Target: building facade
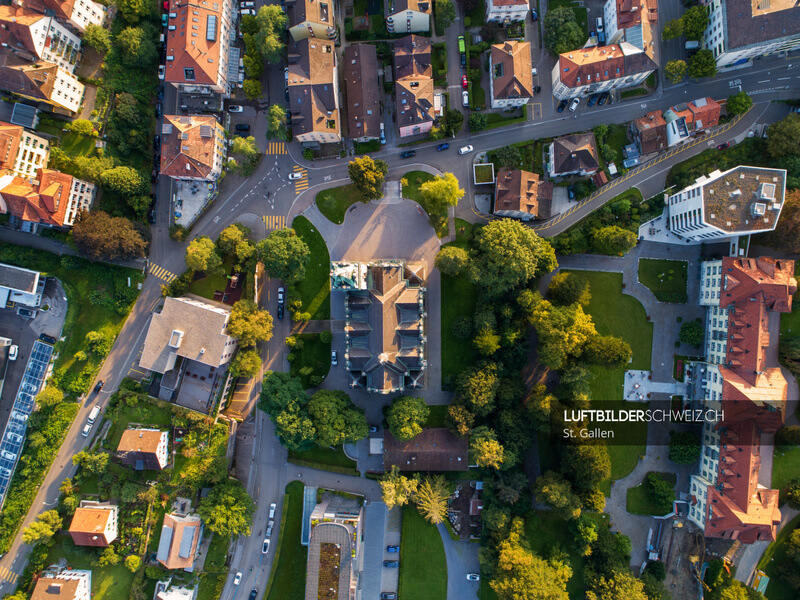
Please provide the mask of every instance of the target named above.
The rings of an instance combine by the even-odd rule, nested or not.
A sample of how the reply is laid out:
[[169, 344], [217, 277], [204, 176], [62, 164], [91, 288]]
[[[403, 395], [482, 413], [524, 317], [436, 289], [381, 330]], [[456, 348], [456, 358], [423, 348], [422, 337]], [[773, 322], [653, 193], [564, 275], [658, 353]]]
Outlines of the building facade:
[[0, 51], [0, 89], [7, 91], [20, 97], [49, 105], [52, 111], [73, 117], [80, 111], [86, 87], [69, 71], [57, 65], [42, 60], [32, 63], [27, 52], [18, 52], [10, 47], [2, 47]]
[[491, 103], [492, 108], [512, 108], [522, 106], [528, 103], [533, 96], [533, 85], [530, 42], [508, 41], [504, 43], [492, 45], [490, 52], [490, 74], [489, 78]]
[[49, 142], [45, 139], [18, 126], [0, 121], [0, 169], [9, 170], [22, 178], [34, 178], [42, 167], [46, 166], [49, 156]]
[[317, 144], [340, 142], [342, 138], [339, 105], [339, 81], [337, 69], [337, 54], [332, 40], [313, 38], [307, 38], [293, 44], [289, 52], [289, 75], [288, 84], [292, 129], [294, 138], [301, 142]]
[[335, 3], [329, 0], [290, 0], [287, 4], [289, 19], [289, 31], [294, 41], [310, 38], [327, 39], [336, 39], [336, 32]]
[[45, 16], [36, 12], [13, 6], [0, 6], [0, 43], [4, 43], [18, 51], [25, 50], [30, 53], [32, 62], [40, 59], [56, 65], [73, 74], [81, 47], [81, 39], [51, 16]]
[[102, 26], [106, 16], [106, 8], [102, 5], [91, 0], [12, 0], [12, 5], [24, 7], [48, 15], [54, 15], [60, 22], [64, 23], [80, 32], [84, 32], [89, 24]]
[[214, 181], [219, 178], [225, 160], [227, 147], [224, 129], [217, 119], [212, 115], [164, 115], [161, 128], [161, 152], [160, 173], [179, 180]]
[[529, 10], [529, 5], [527, 0], [486, 0], [486, 21], [491, 22], [506, 24], [517, 21], [525, 21]]
[[426, 32], [430, 31], [430, 24], [432, 8], [432, 3], [428, 0], [384, 0], [387, 29], [389, 33], [407, 33]]
[[30, 600], [91, 600], [92, 571], [86, 570], [79, 570], [53, 565], [43, 571], [38, 579]]
[[603, 8], [604, 26], [607, 44], [617, 44], [621, 42], [626, 42], [646, 53], [653, 60], [655, 44], [653, 29], [658, 20], [657, 0], [607, 0]]
[[124, 431], [117, 449], [117, 453], [122, 463], [138, 471], [145, 470], [163, 470], [169, 463], [169, 437], [168, 432], [155, 429], [134, 428]]
[[118, 537], [118, 506], [109, 503], [83, 500], [75, 511], [69, 530], [70, 535], [75, 545], [98, 547], [107, 547]]

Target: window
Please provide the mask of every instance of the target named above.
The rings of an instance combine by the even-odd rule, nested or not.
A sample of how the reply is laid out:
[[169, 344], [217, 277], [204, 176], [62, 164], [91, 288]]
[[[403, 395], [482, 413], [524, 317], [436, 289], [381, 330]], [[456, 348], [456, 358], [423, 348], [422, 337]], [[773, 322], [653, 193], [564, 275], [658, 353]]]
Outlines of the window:
[[184, 78], [187, 80], [194, 81], [195, 79], [195, 73], [193, 68], [184, 68]]

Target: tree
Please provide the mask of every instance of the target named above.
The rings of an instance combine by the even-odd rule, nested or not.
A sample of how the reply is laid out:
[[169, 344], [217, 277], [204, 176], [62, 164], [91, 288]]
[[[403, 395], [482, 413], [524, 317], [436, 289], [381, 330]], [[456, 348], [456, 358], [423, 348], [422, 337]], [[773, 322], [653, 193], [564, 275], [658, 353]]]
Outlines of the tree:
[[[764, 234], [766, 239], [764, 244], [779, 248], [788, 253], [795, 254], [800, 253], [800, 190], [796, 189], [791, 190], [787, 189], [785, 196], [782, 210], [774, 231]], [[800, 161], [800, 157], [788, 156], [782, 160]]]
[[499, 369], [496, 363], [484, 363], [464, 372], [459, 376], [456, 388], [457, 397], [464, 401], [468, 408], [476, 415], [483, 416], [492, 411], [494, 407], [495, 397], [499, 383]]
[[434, 0], [434, 9], [435, 19], [441, 30], [443, 30], [450, 26], [456, 19], [456, 13], [455, 6], [452, 0]]
[[108, 191], [120, 194], [124, 196], [132, 196], [142, 193], [144, 187], [144, 183], [142, 178], [136, 170], [130, 167], [123, 166], [119, 166], [105, 171], [101, 174], [101, 183]]
[[401, 507], [414, 500], [419, 484], [419, 480], [417, 475], [409, 477], [400, 474], [398, 465], [392, 465], [390, 472], [384, 474], [380, 482], [382, 493], [382, 499], [386, 506], [390, 510], [397, 506]]
[[689, 58], [688, 69], [688, 73], [690, 77], [695, 78], [710, 77], [716, 75], [717, 71], [716, 62], [712, 51], [708, 49], [703, 49], [696, 52]]
[[287, 123], [287, 117], [286, 110], [281, 104], [272, 104], [267, 112], [267, 123], [268, 127], [267, 136], [271, 138], [286, 140], [288, 136], [286, 127]]
[[267, 62], [278, 62], [282, 58], [284, 47], [283, 40], [283, 31], [286, 27], [287, 23], [287, 17], [279, 5], [267, 5], [261, 7], [256, 14], [256, 21], [259, 29], [253, 34], [254, 41], [258, 50]]
[[616, 571], [611, 578], [601, 576], [597, 582], [593, 585], [593, 589], [587, 592], [587, 600], [649, 600], [644, 591], [644, 583], [631, 575], [629, 571]]
[[141, 27], [126, 27], [115, 37], [115, 43], [119, 48], [119, 52], [122, 58], [122, 62], [128, 66], [133, 67], [155, 63], [158, 57], [158, 51], [150, 33], [150, 29]]
[[38, 408], [45, 408], [55, 406], [63, 400], [64, 396], [63, 392], [53, 385], [48, 385], [35, 397], [35, 403]]
[[790, 155], [800, 155], [800, 115], [792, 112], [783, 119], [770, 125], [767, 129], [768, 140], [767, 143], [767, 150], [773, 158], [778, 158]]
[[[455, 137], [462, 127], [463, 126], [464, 116], [462, 112], [456, 109], [449, 109], [445, 112], [443, 121], [444, 121], [443, 127], [445, 132], [448, 136]], [[478, 81], [480, 81], [481, 70], [475, 70], [474, 73], [477, 73]]]
[[91, 352], [100, 356], [105, 356], [110, 350], [113, 342], [113, 338], [108, 332], [95, 331], [91, 331], [86, 334], [85, 339], [86, 345], [91, 351]]
[[561, 271], [552, 277], [547, 293], [548, 299], [557, 305], [565, 306], [578, 303], [585, 307], [591, 298], [590, 287], [588, 279], [582, 275], [573, 272]]
[[591, 235], [591, 243], [594, 250], [598, 253], [616, 256], [622, 256], [630, 250], [636, 245], [637, 237], [635, 233], [615, 225], [600, 228], [593, 231]]
[[622, 368], [630, 362], [632, 357], [632, 349], [628, 343], [620, 338], [611, 335], [603, 336], [597, 336], [589, 338], [584, 348], [583, 357], [590, 363], [602, 366], [608, 369]]
[[386, 418], [389, 431], [398, 441], [406, 441], [412, 439], [421, 433], [430, 413], [430, 409], [422, 397], [399, 396], [393, 400], [388, 409]]
[[241, 256], [249, 257], [255, 252], [255, 248], [252, 243], [248, 238], [251, 232], [249, 228], [240, 223], [234, 223], [225, 228], [220, 234], [217, 240], [216, 245], [223, 255], [235, 257], [241, 261]]
[[519, 518], [513, 518], [508, 534], [500, 543], [497, 563], [490, 585], [500, 600], [568, 600], [569, 596], [565, 587], [572, 575], [572, 570], [567, 562], [554, 557], [549, 560], [545, 560], [531, 551], [530, 546], [524, 535], [524, 521]]
[[512, 146], [504, 146], [496, 151], [495, 157], [501, 168], [513, 169], [518, 167], [522, 159], [522, 155], [518, 147]]
[[305, 269], [310, 259], [311, 254], [308, 246], [303, 239], [298, 236], [293, 228], [286, 228], [272, 231], [268, 237], [260, 242], [258, 246], [260, 260], [271, 277], [280, 279], [289, 284], [295, 283], [302, 280], [305, 276]]
[[266, 310], [259, 309], [254, 301], [247, 299], [241, 299], [233, 305], [227, 327], [228, 334], [238, 339], [240, 346], [246, 348], [252, 346], [261, 341], [267, 341], [272, 338], [273, 322], [271, 314]]
[[459, 275], [469, 265], [469, 255], [467, 251], [462, 248], [455, 246], [445, 246], [438, 251], [435, 260], [435, 265], [442, 274], [453, 277]]
[[253, 101], [261, 97], [263, 93], [263, 85], [259, 79], [245, 79], [242, 85], [242, 89], [248, 100]]
[[44, 539], [51, 538], [60, 530], [63, 525], [62, 519], [56, 510], [49, 510], [40, 514], [34, 522], [22, 531], [23, 542], [27, 544], [32, 545]]
[[427, 476], [419, 484], [414, 500], [420, 513], [429, 523], [436, 524], [443, 522], [447, 512], [447, 501], [451, 494], [447, 480], [441, 475]]
[[216, 484], [205, 498], [201, 499], [197, 509], [206, 526], [213, 532], [224, 537], [243, 535], [249, 535], [253, 517], [254, 507], [252, 499], [239, 481], [229, 479], [225, 482]]
[[447, 172], [424, 183], [419, 187], [420, 194], [429, 207], [429, 212], [436, 214], [443, 212], [450, 206], [456, 206], [465, 193], [463, 189], [459, 187], [459, 183], [454, 174]]
[[185, 260], [188, 270], [211, 273], [215, 273], [220, 270], [222, 263], [222, 259], [217, 252], [214, 242], [206, 236], [202, 236], [194, 239], [188, 244], [185, 254]]
[[109, 546], [104, 549], [98, 560], [98, 565], [101, 567], [106, 567], [115, 565], [120, 562], [121, 558], [116, 552], [113, 546]]
[[141, 19], [148, 16], [153, 13], [154, 5], [147, 0], [117, 0], [116, 7], [123, 17], [128, 23], [135, 24]]
[[665, 77], [673, 83], [678, 83], [685, 78], [688, 69], [687, 64], [684, 60], [670, 60], [665, 64], [664, 69]]
[[453, 432], [464, 437], [468, 435], [474, 423], [474, 414], [467, 409], [464, 405], [454, 402], [449, 405], [445, 418], [445, 425]]
[[663, 478], [660, 473], [650, 472], [645, 476], [645, 482], [648, 494], [654, 503], [661, 505], [671, 505], [675, 498], [674, 487]]
[[611, 463], [607, 447], [601, 444], [575, 444], [564, 447], [561, 460], [561, 472], [570, 481], [577, 492], [587, 492], [596, 488], [605, 480], [611, 477]]
[[581, 513], [581, 502], [579, 498], [573, 491], [569, 481], [552, 471], [548, 471], [537, 479], [534, 488], [534, 493], [537, 501], [545, 503], [555, 510], [559, 511], [565, 519], [569, 520], [578, 518]]
[[682, 19], [673, 19], [665, 24], [662, 30], [662, 39], [666, 41], [677, 38], [683, 35], [684, 27]]
[[496, 433], [487, 426], [481, 426], [472, 430], [470, 437], [469, 447], [471, 460], [482, 467], [490, 467], [496, 469], [501, 469], [505, 458], [503, 445], [498, 442]]
[[94, 126], [92, 122], [86, 119], [76, 119], [68, 125], [68, 129], [72, 132], [82, 135], [91, 137], [95, 135], [95, 130]]
[[730, 96], [726, 104], [726, 110], [729, 115], [734, 115], [746, 113], [754, 103], [752, 99], [745, 91], [741, 91]]
[[316, 429], [318, 444], [323, 447], [340, 445], [346, 443], [353, 443], [368, 436], [369, 428], [365, 416], [365, 411], [355, 406], [346, 392], [338, 390], [320, 390], [311, 396], [307, 406], [308, 413]]
[[231, 153], [241, 155], [247, 159], [251, 159], [256, 156], [260, 156], [260, 150], [253, 136], [243, 137], [238, 136], [233, 138], [233, 142], [231, 146]]
[[102, 210], [79, 212], [72, 230], [72, 237], [79, 251], [93, 260], [108, 260], [140, 258], [144, 256], [147, 245], [140, 233], [136, 230], [130, 220], [123, 217], [112, 217]]
[[551, 54], [556, 55], [574, 50], [582, 46], [586, 39], [586, 34], [578, 24], [573, 9], [566, 7], [560, 7], [546, 11], [543, 22], [544, 30], [544, 45]]
[[685, 37], [689, 40], [697, 41], [701, 40], [709, 22], [708, 10], [705, 6], [695, 5], [687, 10], [682, 17], [683, 30]]
[[140, 568], [141, 564], [141, 558], [136, 555], [130, 555], [125, 558], [124, 564], [126, 568], [133, 573], [134, 573]]
[[373, 160], [370, 156], [366, 155], [362, 157], [357, 157], [348, 164], [348, 172], [351, 180], [355, 186], [361, 197], [361, 202], [367, 202], [382, 197], [383, 193], [382, 188], [388, 169], [387, 163], [381, 160]]
[[101, 26], [91, 23], [86, 26], [86, 27], [82, 37], [82, 43], [91, 47], [99, 53], [104, 54], [110, 49], [111, 44], [110, 36], [108, 30]]
[[475, 112], [470, 115], [468, 122], [470, 131], [475, 132], [481, 131], [487, 128], [488, 123], [488, 119], [486, 115], [478, 112]]
[[580, 356], [587, 341], [598, 335], [590, 316], [586, 314], [580, 304], [558, 307], [545, 300], [536, 291], [533, 303], [527, 313], [529, 322], [535, 327], [539, 341], [538, 352], [540, 362], [553, 369], [560, 369], [569, 356], [576, 357]]
[[671, 432], [668, 455], [670, 460], [679, 464], [691, 464], [695, 462], [699, 459], [701, 450], [699, 436], [693, 432], [687, 431], [681, 432]]
[[558, 266], [554, 250], [548, 241], [541, 238], [531, 229], [518, 221], [505, 219], [490, 222], [477, 233], [474, 240], [471, 261], [470, 277], [488, 298], [497, 298], [516, 288], [527, 285], [530, 280], [549, 272]]
[[800, 426], [796, 425], [790, 426], [783, 426], [776, 432], [774, 440], [775, 445], [784, 446], [795, 446], [800, 445]]
[[473, 339], [473, 344], [480, 354], [487, 356], [491, 356], [500, 349], [501, 337], [492, 329], [480, 329]]
[[786, 501], [790, 508], [797, 510], [800, 509], [800, 477], [796, 477], [790, 481], [786, 489]]
[[255, 377], [259, 372], [262, 365], [262, 360], [258, 351], [254, 348], [240, 350], [232, 361], [230, 370], [238, 376], [247, 377]]
[[78, 465], [89, 473], [95, 475], [101, 475], [107, 471], [109, 456], [107, 452], [88, 452], [84, 450], [79, 452], [72, 457], [72, 461], [74, 465]]
[[703, 343], [704, 335], [704, 329], [702, 324], [696, 321], [687, 321], [682, 324], [679, 333], [679, 342], [694, 346], [698, 346]]

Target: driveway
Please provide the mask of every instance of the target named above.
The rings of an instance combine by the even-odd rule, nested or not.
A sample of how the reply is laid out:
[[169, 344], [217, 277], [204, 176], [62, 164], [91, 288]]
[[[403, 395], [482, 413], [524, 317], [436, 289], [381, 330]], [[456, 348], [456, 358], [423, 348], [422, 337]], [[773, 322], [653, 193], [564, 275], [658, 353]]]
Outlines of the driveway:
[[466, 577], [467, 573], [480, 573], [480, 568], [478, 557], [478, 550], [480, 546], [477, 542], [455, 541], [451, 538], [444, 524], [439, 524], [438, 529], [442, 539], [445, 551], [447, 565], [448, 583], [447, 600], [470, 600], [478, 595], [480, 583], [468, 581]]

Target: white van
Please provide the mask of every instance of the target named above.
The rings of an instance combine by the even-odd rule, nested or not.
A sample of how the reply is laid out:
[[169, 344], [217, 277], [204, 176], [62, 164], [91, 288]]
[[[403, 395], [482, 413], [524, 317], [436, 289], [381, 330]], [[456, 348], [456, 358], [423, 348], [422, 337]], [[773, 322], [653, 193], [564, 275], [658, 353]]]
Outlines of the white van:
[[92, 409], [89, 415], [88, 419], [88, 423], [90, 424], [94, 424], [96, 419], [97, 418], [99, 414], [101, 409], [98, 405], [95, 405]]
[[597, 17], [596, 20], [596, 26], [597, 32], [602, 32], [603, 30], [603, 18], [601, 17]]

